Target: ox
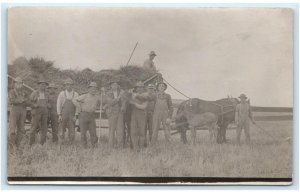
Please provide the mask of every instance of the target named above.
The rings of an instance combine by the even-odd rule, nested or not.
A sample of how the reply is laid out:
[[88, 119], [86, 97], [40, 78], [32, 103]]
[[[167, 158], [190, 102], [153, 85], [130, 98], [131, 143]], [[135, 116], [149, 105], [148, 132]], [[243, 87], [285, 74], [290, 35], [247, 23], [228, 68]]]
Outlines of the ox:
[[[178, 108], [175, 123], [176, 121], [176, 126], [181, 134], [181, 139], [183, 143], [187, 143], [186, 135], [186, 131], [188, 127], [194, 127], [189, 125], [191, 120], [188, 114], [198, 114], [212, 113], [217, 117], [217, 124], [219, 128], [217, 130], [217, 138], [216, 136], [217, 143], [222, 143], [226, 142], [226, 130], [229, 124], [233, 122], [235, 117], [235, 108], [238, 103], [238, 99], [234, 98], [228, 98], [221, 99], [216, 101], [207, 101], [196, 98], [194, 98], [184, 101], [180, 104]], [[201, 116], [200, 120], [205, 118], [205, 115]], [[195, 131], [192, 130], [192, 134], [195, 134]], [[202, 123], [199, 120], [198, 124]], [[202, 124], [205, 124], [205, 121], [203, 121]], [[211, 114], [210, 115], [212, 119], [213, 119]]]

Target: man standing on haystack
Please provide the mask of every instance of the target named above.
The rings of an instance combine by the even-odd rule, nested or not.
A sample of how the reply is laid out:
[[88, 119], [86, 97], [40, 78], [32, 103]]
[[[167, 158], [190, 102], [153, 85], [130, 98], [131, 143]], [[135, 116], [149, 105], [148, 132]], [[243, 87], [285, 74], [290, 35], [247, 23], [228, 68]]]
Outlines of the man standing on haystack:
[[65, 90], [61, 91], [59, 95], [58, 94], [57, 105], [57, 111], [59, 123], [61, 123], [61, 130], [62, 134], [61, 136], [64, 140], [66, 128], [68, 128], [69, 140], [71, 144], [74, 142], [75, 138], [75, 123], [76, 119], [75, 114], [76, 108], [72, 100], [77, 97], [78, 97], [78, 93], [73, 90], [74, 83], [72, 79], [69, 78], [64, 81]]
[[53, 142], [57, 142], [58, 140], [58, 123], [57, 106], [57, 100], [58, 96], [57, 91], [58, 87], [53, 83], [50, 83], [48, 87], [49, 99], [48, 109], [49, 113], [48, 115], [48, 119], [51, 123], [52, 133], [52, 140]]
[[112, 80], [110, 83], [110, 90], [106, 93], [104, 101], [105, 105], [104, 106], [105, 111], [108, 117], [109, 125], [109, 146], [113, 148], [116, 144], [117, 148], [123, 148], [124, 146], [123, 138], [124, 136], [124, 114], [126, 106], [125, 102], [123, 102], [122, 97], [124, 96], [124, 92], [121, 88], [117, 80]]
[[77, 106], [76, 112], [76, 116], [80, 115], [79, 116], [79, 122], [81, 130], [81, 140], [84, 148], [88, 147], [87, 146], [87, 139], [86, 135], [87, 131], [89, 131], [92, 147], [96, 147], [98, 140], [97, 134], [96, 133], [96, 129], [95, 112], [99, 106], [101, 101], [99, 96], [97, 96], [98, 87], [96, 83], [97, 82], [91, 82], [89, 85], [88, 89], [88, 93], [81, 95], [78, 97], [73, 99], [73, 103]]
[[47, 86], [49, 85], [47, 81], [43, 79], [40, 79], [38, 83], [39, 86], [37, 91], [32, 92], [30, 96], [30, 100], [32, 104], [32, 126], [30, 136], [30, 145], [34, 144], [35, 142], [36, 133], [38, 132], [38, 128], [41, 135], [40, 140], [40, 144], [43, 145], [46, 141], [46, 137], [48, 129], [48, 123], [47, 125], [48, 119], [48, 114], [49, 96], [46, 91]]
[[9, 119], [9, 140], [8, 140], [10, 145], [16, 145], [18, 148], [20, 144], [22, 139], [25, 132], [25, 128], [24, 125], [26, 117], [26, 107], [28, 104], [28, 98], [23, 88], [23, 80], [19, 77], [18, 76], [15, 80], [14, 85], [14, 89], [12, 89], [9, 93], [9, 101], [11, 105]]
[[152, 50], [149, 54], [149, 58], [144, 62], [143, 68], [147, 70], [153, 72], [151, 73], [156, 73], [157, 71], [153, 61], [156, 55], [157, 54], [153, 51]]
[[246, 143], [249, 144], [250, 144], [250, 129], [249, 131], [250, 123], [250, 119], [255, 125], [255, 122], [254, 122], [251, 109], [250, 104], [247, 103], [247, 97], [245, 94], [241, 94], [239, 98], [240, 98], [240, 103], [236, 106], [235, 117], [235, 121], [237, 125], [237, 142], [240, 146], [240, 138], [242, 130], [243, 128], [245, 133], [246, 139]]

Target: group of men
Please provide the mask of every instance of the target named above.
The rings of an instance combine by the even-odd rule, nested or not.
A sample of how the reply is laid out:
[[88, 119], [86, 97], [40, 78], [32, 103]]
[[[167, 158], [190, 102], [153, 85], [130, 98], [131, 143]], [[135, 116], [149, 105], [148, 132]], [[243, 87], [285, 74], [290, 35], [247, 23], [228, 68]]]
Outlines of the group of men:
[[[64, 81], [64, 90], [57, 95], [57, 91], [58, 87], [53, 83], [49, 83], [43, 79], [39, 80], [37, 90], [32, 92], [29, 98], [22, 87], [23, 83], [22, 78], [16, 77], [14, 87], [9, 93], [9, 99], [11, 106], [9, 121], [9, 143], [19, 146], [25, 131], [24, 124], [26, 116], [26, 106], [32, 107], [32, 124], [29, 144], [32, 145], [35, 143], [37, 132], [40, 132], [40, 144], [42, 145], [46, 142], [48, 127], [48, 122], [51, 122], [52, 134], [52, 142], [58, 142], [59, 138], [65, 140], [65, 134], [67, 131], [69, 143], [73, 144], [75, 140], [75, 122], [78, 118], [81, 135], [82, 146], [87, 147], [87, 132], [89, 132], [92, 147], [96, 146], [98, 142], [96, 130], [95, 113], [102, 101], [104, 111], [108, 115], [109, 129], [109, 146], [113, 148], [124, 148], [125, 128], [129, 135], [131, 147], [137, 151], [149, 145], [152, 146], [157, 143], [159, 129], [162, 125], [166, 141], [171, 142], [170, 123], [173, 112], [172, 100], [170, 95], [165, 92], [167, 85], [162, 80], [155, 85], [151, 84], [146, 87], [142, 82], [138, 82], [132, 90], [123, 90], [119, 82], [115, 80], [111, 81], [109, 85], [110, 89], [100, 97], [98, 93], [99, 89], [96, 82], [91, 82], [88, 86], [88, 92], [84, 94], [80, 95], [74, 90], [74, 84], [73, 80], [69, 78]], [[237, 140], [240, 141], [241, 130], [244, 129], [246, 134], [246, 142], [250, 141], [248, 116], [252, 118], [249, 105], [245, 102], [246, 96], [241, 94], [241, 104], [237, 105], [236, 116], [236, 121], [238, 125], [238, 133]], [[152, 50], [149, 55], [149, 59], [145, 61], [143, 68], [156, 72], [153, 60], [156, 55]], [[130, 107], [130, 124], [126, 127], [124, 121], [125, 113], [128, 113], [128, 107]]]
[[[9, 96], [11, 107], [9, 123], [10, 137], [10, 141], [19, 147], [24, 131], [24, 125], [26, 113], [26, 106], [32, 107], [32, 125], [30, 133], [30, 145], [35, 143], [36, 136], [38, 131], [40, 132], [40, 143], [42, 146], [45, 142], [48, 129], [48, 122], [51, 121], [52, 135], [52, 141], [57, 142], [59, 138], [58, 135], [58, 127], [60, 127], [60, 135], [61, 139], [65, 139], [65, 133], [68, 132], [68, 138], [70, 144], [74, 143], [75, 137], [75, 122], [78, 118], [81, 135], [81, 140], [84, 147], [87, 147], [87, 131], [89, 132], [92, 146], [95, 147], [98, 141], [96, 130], [95, 113], [101, 103], [101, 98], [98, 93], [99, 89], [95, 82], [91, 82], [88, 87], [88, 93], [80, 95], [73, 90], [74, 82], [70, 79], [65, 80], [64, 85], [65, 89], [57, 95], [57, 86], [42, 79], [38, 83], [38, 90], [34, 91], [28, 98], [22, 88], [22, 80], [16, 77], [14, 89], [9, 92]], [[109, 125], [109, 144], [111, 147], [124, 148], [124, 114], [129, 104], [132, 108], [131, 115], [130, 134], [132, 149], [139, 150], [149, 144], [146, 138], [146, 131], [148, 131], [148, 138], [155, 143], [161, 123], [164, 125], [166, 141], [170, 141], [170, 128], [166, 124], [167, 119], [171, 118], [173, 110], [171, 96], [165, 92], [167, 85], [162, 82], [158, 82], [157, 87], [150, 85], [146, 88], [142, 82], [138, 82], [132, 91], [123, 91], [118, 81], [111, 81], [109, 91], [103, 95], [102, 99], [103, 107], [108, 117]]]

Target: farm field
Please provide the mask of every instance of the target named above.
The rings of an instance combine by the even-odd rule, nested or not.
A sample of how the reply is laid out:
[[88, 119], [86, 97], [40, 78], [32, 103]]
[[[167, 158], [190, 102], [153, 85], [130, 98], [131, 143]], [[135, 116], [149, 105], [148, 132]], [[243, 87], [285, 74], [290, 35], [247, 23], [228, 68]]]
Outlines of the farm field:
[[[44, 146], [36, 144], [30, 148], [28, 144], [28, 135], [23, 140], [23, 145], [19, 150], [11, 149], [8, 154], [8, 176], [12, 177], [17, 176], [29, 176], [33, 177], [46, 176], [125, 176], [188, 177], [260, 177], [285, 178], [292, 177], [292, 141], [279, 140], [275, 141], [259, 129], [251, 125], [251, 144], [247, 145], [243, 143], [241, 146], [236, 145], [235, 140], [236, 134], [234, 129], [228, 130], [227, 135], [228, 143], [220, 145], [210, 143], [208, 131], [202, 130], [197, 132], [197, 145], [187, 144], [185, 145], [180, 142], [180, 136], [177, 134], [172, 136], [172, 144], [165, 144], [163, 132], [160, 130], [159, 141], [155, 147], [151, 148], [146, 148], [140, 152], [133, 152], [130, 148], [109, 150], [108, 145], [108, 129], [100, 129], [100, 140], [97, 148], [93, 149], [91, 148], [85, 149], [80, 146], [80, 132], [76, 136], [76, 143], [73, 147], [66, 144], [53, 144], [50, 139], [51, 135]], [[276, 137], [284, 139], [292, 136], [293, 121], [258, 121], [259, 125]], [[242, 143], [245, 137], [242, 133]], [[188, 139], [191, 138], [188, 131]]]

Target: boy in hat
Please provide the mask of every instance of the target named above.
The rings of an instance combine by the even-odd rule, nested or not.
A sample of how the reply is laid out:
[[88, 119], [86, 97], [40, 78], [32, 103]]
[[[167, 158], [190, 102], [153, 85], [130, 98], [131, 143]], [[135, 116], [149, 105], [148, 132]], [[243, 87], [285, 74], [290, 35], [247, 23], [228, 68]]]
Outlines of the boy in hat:
[[80, 115], [79, 116], [79, 122], [81, 130], [81, 140], [84, 147], [85, 149], [87, 146], [87, 139], [86, 134], [88, 130], [89, 132], [92, 146], [95, 147], [98, 141], [97, 135], [96, 132], [95, 111], [96, 111], [100, 104], [100, 98], [97, 94], [98, 88], [96, 82], [91, 82], [89, 85], [88, 89], [88, 93], [81, 95], [78, 97], [73, 99], [73, 102], [76, 106], [76, 116]]
[[58, 123], [57, 106], [57, 96], [58, 98], [57, 91], [57, 87], [54, 83], [50, 83], [48, 87], [49, 98], [48, 111], [48, 119], [51, 123], [52, 133], [52, 140], [53, 142], [57, 142], [58, 140]]
[[157, 91], [155, 94], [151, 95], [147, 94], [146, 96], [137, 96], [138, 99], [146, 99], [150, 101], [152, 100], [155, 101], [153, 117], [153, 121], [152, 125], [153, 131], [151, 145], [154, 145], [157, 141], [159, 128], [162, 123], [164, 131], [166, 141], [169, 142], [171, 141], [170, 127], [167, 123], [167, 119], [169, 122], [171, 118], [173, 113], [173, 109], [171, 96], [169, 94], [165, 93], [166, 88], [167, 90], [167, 86], [168, 85], [163, 82], [159, 82], [157, 85]]
[[106, 94], [104, 100], [105, 105], [104, 106], [105, 111], [108, 117], [109, 127], [109, 143], [110, 147], [114, 147], [114, 146], [116, 142], [117, 147], [124, 147], [123, 136], [124, 138], [124, 121], [125, 103], [123, 99], [124, 95], [124, 91], [121, 88], [117, 81], [115, 79], [110, 82], [110, 89]]
[[76, 119], [75, 114], [76, 108], [73, 102], [71, 101], [75, 98], [78, 97], [78, 93], [74, 91], [73, 86], [75, 85], [74, 84], [73, 80], [68, 78], [64, 81], [65, 90], [61, 91], [58, 96], [57, 103], [57, 109], [58, 119], [59, 123], [61, 123], [62, 138], [64, 139], [64, 134], [67, 127], [68, 129], [69, 139], [70, 143], [73, 143], [75, 139], [75, 122], [74, 122]]
[[132, 94], [132, 98], [130, 102], [133, 106], [131, 122], [131, 132], [130, 130], [133, 150], [138, 151], [143, 148], [144, 148], [145, 144], [145, 137], [146, 117], [147, 113], [146, 110], [148, 103], [148, 101], [143, 101], [138, 99], [136, 96], [144, 93], [144, 85], [142, 82], [138, 82], [135, 87], [135, 93]]
[[243, 128], [245, 133], [246, 139], [246, 143], [249, 144], [250, 142], [250, 134], [249, 129], [250, 119], [254, 124], [251, 108], [249, 104], [247, 102], [247, 97], [245, 94], [241, 94], [239, 97], [240, 99], [240, 103], [236, 106], [235, 117], [235, 121], [237, 125], [237, 143], [240, 144], [240, 138], [242, 130]]
[[10, 113], [9, 118], [9, 143], [12, 145], [16, 145], [17, 147], [19, 146], [25, 132], [24, 125], [26, 117], [26, 107], [28, 104], [28, 97], [25, 92], [23, 88], [23, 82], [21, 78], [17, 77], [15, 80], [13, 89], [9, 91], [9, 101], [11, 105]]
[[157, 54], [153, 51], [152, 50], [149, 54], [149, 59], [147, 59], [144, 63], [143, 68], [152, 72], [155, 73], [157, 72], [156, 68], [153, 61], [156, 55]]
[[40, 129], [41, 136], [40, 140], [40, 144], [43, 145], [46, 141], [46, 136], [48, 128], [47, 124], [48, 114], [48, 108], [49, 100], [47, 92], [46, 94], [46, 89], [49, 83], [44, 80], [45, 79], [40, 79], [38, 83], [39, 86], [37, 91], [32, 92], [30, 96], [30, 100], [32, 104], [32, 109], [33, 107], [32, 113], [33, 117], [32, 118], [32, 126], [30, 136], [30, 145], [34, 144], [35, 142], [35, 138], [39, 127]]

